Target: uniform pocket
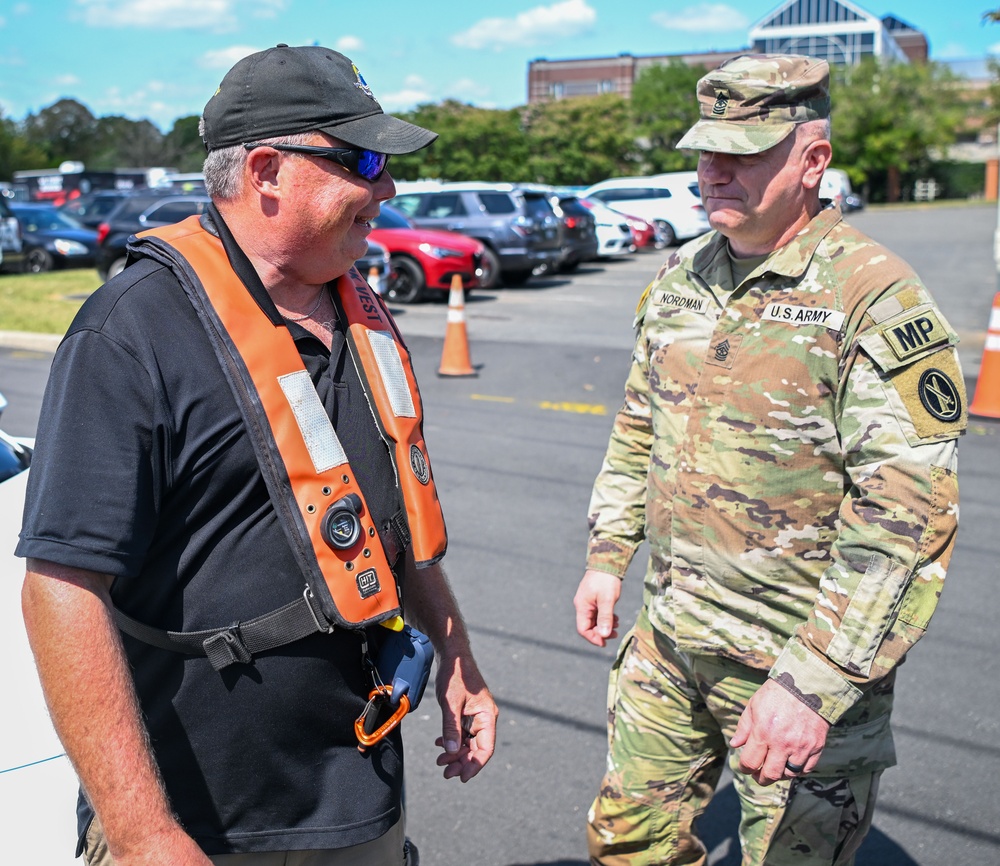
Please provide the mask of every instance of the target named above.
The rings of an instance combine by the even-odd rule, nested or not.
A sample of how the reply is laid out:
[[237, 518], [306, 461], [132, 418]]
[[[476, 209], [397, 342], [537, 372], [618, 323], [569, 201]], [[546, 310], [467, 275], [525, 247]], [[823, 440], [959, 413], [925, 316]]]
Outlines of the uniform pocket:
[[832, 661], [857, 675], [868, 677], [878, 649], [893, 621], [910, 573], [906, 567], [880, 554], [873, 554], [845, 612], [841, 622], [829, 645], [828, 656]]

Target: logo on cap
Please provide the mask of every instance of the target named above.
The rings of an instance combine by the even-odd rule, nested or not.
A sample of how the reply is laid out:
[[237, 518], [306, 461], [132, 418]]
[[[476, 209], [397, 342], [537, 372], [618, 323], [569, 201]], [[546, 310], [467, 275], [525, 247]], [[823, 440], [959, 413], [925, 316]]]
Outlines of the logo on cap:
[[355, 86], [373, 100], [375, 100], [374, 94], [366, 82], [355, 64], [352, 63], [352, 67], [355, 77]]
[[724, 117], [727, 113], [730, 96], [726, 91], [718, 90], [716, 93], [716, 100], [712, 109], [712, 117]]

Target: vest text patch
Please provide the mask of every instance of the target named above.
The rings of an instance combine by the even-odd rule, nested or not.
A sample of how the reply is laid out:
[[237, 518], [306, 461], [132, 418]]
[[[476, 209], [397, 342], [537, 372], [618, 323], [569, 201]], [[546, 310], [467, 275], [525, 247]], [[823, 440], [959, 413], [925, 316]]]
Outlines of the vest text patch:
[[904, 360], [933, 347], [947, 343], [949, 339], [949, 334], [933, 311], [927, 310], [885, 327], [879, 331], [884, 340], [899, 360]]
[[811, 325], [819, 325], [829, 329], [839, 331], [844, 323], [846, 316], [844, 312], [828, 309], [786, 304], [772, 303], [767, 305], [763, 315], [764, 319], [798, 326]]

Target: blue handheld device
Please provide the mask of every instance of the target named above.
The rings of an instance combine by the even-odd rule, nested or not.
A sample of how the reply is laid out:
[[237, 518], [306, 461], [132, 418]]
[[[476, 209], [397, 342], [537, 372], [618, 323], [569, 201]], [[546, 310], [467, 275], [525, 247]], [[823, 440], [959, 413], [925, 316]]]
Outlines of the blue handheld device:
[[392, 686], [390, 705], [397, 706], [403, 695], [407, 695], [411, 712], [417, 707], [423, 695], [434, 657], [434, 650], [427, 636], [405, 624], [401, 632], [390, 631], [384, 638], [376, 664], [376, 669], [383, 682]]

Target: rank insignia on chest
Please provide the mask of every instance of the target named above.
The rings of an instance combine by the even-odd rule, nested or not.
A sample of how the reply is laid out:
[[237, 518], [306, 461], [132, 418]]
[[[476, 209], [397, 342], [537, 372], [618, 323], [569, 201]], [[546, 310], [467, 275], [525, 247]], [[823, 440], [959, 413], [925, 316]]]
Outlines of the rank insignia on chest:
[[715, 366], [720, 366], [731, 370], [744, 335], [722, 335], [716, 336], [709, 345], [709, 349], [706, 359], [706, 363]]

